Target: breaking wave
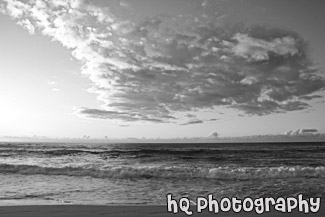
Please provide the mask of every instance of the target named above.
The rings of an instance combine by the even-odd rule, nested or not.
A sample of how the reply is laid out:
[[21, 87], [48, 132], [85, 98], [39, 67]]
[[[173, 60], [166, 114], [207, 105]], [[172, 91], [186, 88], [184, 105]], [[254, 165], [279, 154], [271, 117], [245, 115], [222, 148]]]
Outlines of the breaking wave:
[[268, 179], [299, 178], [297, 177], [318, 178], [325, 178], [325, 166], [311, 167], [296, 166], [268, 167], [257, 168], [255, 167], [230, 167], [228, 166], [211, 168], [178, 166], [126, 166], [108, 167], [96, 168], [92, 167], [88, 168], [80, 166], [78, 167], [44, 167], [35, 165], [9, 164], [0, 164], [0, 173], [11, 173], [27, 175], [41, 174], [44, 175], [55, 175], [78, 176], [88, 176], [96, 178], [119, 178], [123, 179], [138, 178], [204, 178], [209, 179], [232, 180]]

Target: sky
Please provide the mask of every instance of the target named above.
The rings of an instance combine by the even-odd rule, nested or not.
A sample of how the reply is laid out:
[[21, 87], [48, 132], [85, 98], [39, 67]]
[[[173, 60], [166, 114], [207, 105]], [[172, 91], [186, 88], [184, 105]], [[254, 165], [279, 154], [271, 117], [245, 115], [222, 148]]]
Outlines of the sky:
[[226, 0], [112, 0], [108, 1], [72, 0], [68, 1], [58, 0], [40, 1], [0, 0], [0, 101], [0, 136], [43, 136], [53, 138], [81, 138], [85, 136], [93, 138], [163, 138], [219, 136], [232, 137], [258, 135], [274, 135], [286, 133], [293, 136], [308, 133], [325, 133], [325, 75], [325, 42], [324, 14], [325, 4], [324, 0]]

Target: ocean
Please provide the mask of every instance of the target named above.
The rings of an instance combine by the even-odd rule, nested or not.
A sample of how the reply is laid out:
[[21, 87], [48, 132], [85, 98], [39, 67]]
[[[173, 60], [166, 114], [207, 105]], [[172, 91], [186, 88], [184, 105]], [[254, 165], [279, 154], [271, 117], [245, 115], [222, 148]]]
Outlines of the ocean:
[[35, 203], [90, 204], [94, 205], [123, 204], [166, 205], [166, 194], [172, 194], [174, 198], [186, 197], [193, 201], [198, 197], [213, 194], [214, 198], [219, 199], [226, 197], [250, 198], [267, 197], [286, 197], [301, 194], [305, 197], [325, 197], [325, 143], [307, 143], [255, 143], [197, 144], [193, 143], [188, 144], [82, 144], [42, 143], [0, 143], [0, 201], [35, 201]]

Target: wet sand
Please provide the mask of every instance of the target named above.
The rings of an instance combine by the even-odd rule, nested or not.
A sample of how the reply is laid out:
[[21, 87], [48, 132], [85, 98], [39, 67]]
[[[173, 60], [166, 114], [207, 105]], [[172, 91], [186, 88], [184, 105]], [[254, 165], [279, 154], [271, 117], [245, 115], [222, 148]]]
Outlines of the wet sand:
[[[104, 216], [115, 217], [164, 217], [187, 216], [186, 214], [182, 213], [175, 214], [167, 212], [166, 206], [129, 206], [125, 205], [117, 206], [78, 205], [14, 205], [12, 206], [0, 206], [0, 217], [95, 217], [99, 216], [104, 217]], [[321, 205], [320, 211], [316, 213], [310, 213], [306, 214], [295, 211], [291, 213], [283, 213], [276, 211], [269, 212], [259, 215], [254, 212], [245, 212], [235, 213], [231, 212], [221, 213], [210, 213], [209, 212], [195, 213], [194, 211], [192, 216], [210, 217], [215, 216], [224, 216], [253, 217], [262, 216], [273, 217], [290, 216], [301, 217], [316, 216], [320, 217], [325, 216], [325, 207]], [[196, 209], [193, 207], [193, 211]]]

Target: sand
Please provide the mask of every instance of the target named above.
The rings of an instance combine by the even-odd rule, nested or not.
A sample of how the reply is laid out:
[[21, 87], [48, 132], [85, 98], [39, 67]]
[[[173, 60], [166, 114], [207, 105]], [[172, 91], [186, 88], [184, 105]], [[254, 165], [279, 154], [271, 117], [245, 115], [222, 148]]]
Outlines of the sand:
[[[113, 217], [163, 217], [188, 216], [183, 213], [175, 214], [167, 212], [166, 206], [103, 206], [81, 205], [15, 205], [11, 206], [0, 206], [0, 217], [95, 217], [99, 216], [102, 217], [106, 216]], [[321, 207], [320, 211], [316, 213], [311, 213], [307, 214], [294, 212], [290, 213], [282, 213], [275, 211], [266, 213], [259, 215], [253, 212], [249, 212], [235, 213], [231, 212], [223, 213], [209, 213], [205, 212], [201, 213], [195, 213], [190, 216], [198, 216], [205, 217], [214, 216], [251, 217], [264, 216], [271, 217], [288, 216], [301, 217], [316, 216], [321, 217], [325, 216], [325, 207]]]

